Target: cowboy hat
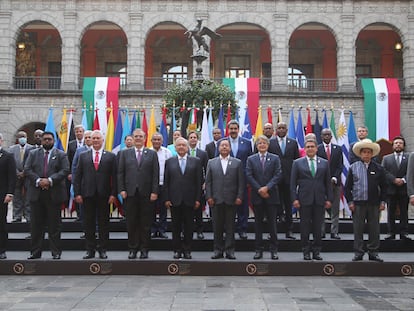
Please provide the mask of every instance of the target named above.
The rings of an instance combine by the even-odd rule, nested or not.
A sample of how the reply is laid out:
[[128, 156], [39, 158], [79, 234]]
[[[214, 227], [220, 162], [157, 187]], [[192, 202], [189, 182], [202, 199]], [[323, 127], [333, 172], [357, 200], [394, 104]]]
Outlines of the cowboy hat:
[[355, 143], [352, 149], [355, 155], [360, 156], [360, 153], [362, 149], [371, 149], [373, 152], [373, 156], [377, 156], [378, 155], [380, 151], [380, 147], [379, 144], [373, 142], [369, 139], [364, 139], [360, 141], [356, 143]]

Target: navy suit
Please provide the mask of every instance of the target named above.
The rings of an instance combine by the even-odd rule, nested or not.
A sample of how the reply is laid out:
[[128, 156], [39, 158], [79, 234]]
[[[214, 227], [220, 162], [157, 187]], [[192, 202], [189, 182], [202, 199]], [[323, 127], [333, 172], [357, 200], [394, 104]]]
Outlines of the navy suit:
[[[251, 186], [251, 201], [253, 205], [255, 216], [255, 243], [256, 251], [263, 251], [263, 239], [262, 239], [264, 223], [263, 224], [264, 215], [266, 215], [268, 219], [270, 237], [270, 251], [277, 251], [277, 236], [276, 219], [277, 207], [280, 203], [278, 188], [277, 186], [282, 177], [282, 174], [280, 160], [278, 156], [267, 152], [264, 159], [264, 164], [262, 165], [261, 155], [259, 153], [250, 156], [247, 161], [246, 174], [248, 184]], [[258, 194], [258, 190], [266, 185], [268, 189], [269, 198], [263, 198]]]
[[[309, 254], [312, 250], [314, 254], [319, 254], [321, 247], [321, 228], [323, 221], [325, 201], [332, 201], [332, 197], [331, 176], [328, 161], [320, 157], [316, 157], [316, 172], [314, 177], [312, 176], [307, 157], [296, 159], [293, 163], [291, 175], [291, 185], [290, 185], [292, 201], [299, 200], [300, 204], [300, 213], [301, 217], [300, 224], [302, 248], [304, 254]], [[309, 235], [311, 231], [313, 235], [313, 246], [309, 240]]]

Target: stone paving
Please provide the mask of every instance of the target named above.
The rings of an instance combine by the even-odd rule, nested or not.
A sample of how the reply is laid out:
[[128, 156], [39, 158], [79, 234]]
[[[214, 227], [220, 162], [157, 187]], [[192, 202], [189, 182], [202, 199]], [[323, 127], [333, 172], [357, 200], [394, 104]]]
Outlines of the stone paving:
[[414, 277], [385, 278], [363, 277], [205, 277], [183, 276], [14, 276], [0, 276], [0, 310], [115, 310], [136, 310], [155, 311], [172, 310], [189, 311], [274, 310], [321, 310], [414, 310]]

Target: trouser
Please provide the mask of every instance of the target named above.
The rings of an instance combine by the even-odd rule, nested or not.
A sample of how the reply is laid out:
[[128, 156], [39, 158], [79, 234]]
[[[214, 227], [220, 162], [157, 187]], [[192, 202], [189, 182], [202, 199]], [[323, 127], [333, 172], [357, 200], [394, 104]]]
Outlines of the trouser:
[[[408, 233], [408, 207], [409, 199], [407, 194], [401, 193], [403, 194], [396, 194], [388, 197], [388, 228], [390, 234], [395, 234], [399, 233], [399, 234], [403, 235]], [[396, 221], [396, 215], [397, 207], [399, 207], [400, 213], [400, 219], [399, 228], [397, 228]]]
[[[316, 205], [308, 205], [306, 206], [301, 206], [300, 211], [301, 218], [300, 219], [300, 226], [301, 240], [303, 253], [308, 254], [312, 251], [314, 253], [319, 253], [321, 249], [322, 244], [321, 231], [321, 226], [323, 222], [324, 210], [325, 212], [324, 206]], [[313, 243], [310, 242], [309, 237], [311, 232], [313, 236]]]
[[127, 221], [128, 241], [128, 247], [130, 251], [148, 251], [150, 238], [150, 233], [151, 221], [153, 213], [153, 206], [150, 202], [149, 197], [145, 197], [138, 195], [127, 197], [126, 202], [127, 209], [128, 211], [126, 217]]
[[[219, 204], [214, 206], [213, 217], [214, 244], [214, 251], [222, 253], [225, 251], [228, 253], [234, 253], [235, 247], [235, 241], [234, 232], [235, 226], [236, 206], [234, 205]], [[223, 239], [223, 235], [225, 232], [225, 242]]]
[[353, 213], [354, 242], [354, 251], [356, 255], [363, 255], [365, 252], [364, 248], [363, 235], [364, 231], [365, 221], [367, 221], [368, 225], [368, 235], [369, 237], [367, 245], [368, 252], [373, 255], [377, 254], [379, 249], [380, 241], [379, 205], [377, 204], [359, 203], [355, 203], [355, 209]]
[[265, 214], [267, 218], [267, 222], [269, 230], [270, 238], [270, 251], [277, 251], [277, 231], [276, 222], [277, 204], [272, 204], [265, 203], [258, 205], [254, 205], [255, 221], [255, 247], [256, 251], [263, 251], [263, 230], [265, 225], [263, 220]]
[[[92, 251], [99, 250], [106, 251], [108, 247], [109, 237], [109, 211], [108, 198], [95, 196], [93, 197], [84, 199], [84, 219], [85, 233], [86, 247], [87, 251]], [[96, 229], [96, 223], [98, 224], [99, 241], [98, 244], [95, 237]]]
[[[179, 206], [171, 206], [172, 226], [172, 230], [173, 250], [177, 252], [183, 252], [191, 251], [191, 247], [193, 232], [193, 207], [187, 206], [183, 204]], [[183, 232], [183, 240], [181, 237], [181, 232]]]

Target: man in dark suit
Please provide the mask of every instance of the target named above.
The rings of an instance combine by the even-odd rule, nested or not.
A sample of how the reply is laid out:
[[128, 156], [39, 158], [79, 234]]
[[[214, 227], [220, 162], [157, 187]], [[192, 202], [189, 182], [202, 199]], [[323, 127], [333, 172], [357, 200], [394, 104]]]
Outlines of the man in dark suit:
[[21, 222], [23, 217], [25, 218], [27, 222], [30, 222], [30, 206], [28, 201], [26, 197], [26, 186], [24, 172], [24, 164], [29, 154], [30, 150], [34, 148], [33, 146], [27, 143], [27, 133], [23, 131], [19, 131], [16, 136], [18, 143], [13, 145], [9, 147], [9, 152], [13, 154], [15, 160], [16, 166], [16, 186], [13, 199], [13, 222]]
[[217, 153], [217, 143], [222, 137], [221, 130], [218, 128], [214, 128], [212, 132], [213, 137], [213, 141], [212, 141], [206, 145], [205, 150], [207, 153], [208, 159], [211, 159], [215, 157]]
[[53, 259], [60, 259], [61, 255], [60, 235], [61, 233], [61, 206], [67, 199], [67, 194], [65, 181], [69, 173], [69, 163], [66, 155], [63, 151], [59, 150], [54, 147], [54, 133], [45, 131], [42, 135], [42, 144], [43, 148], [39, 148], [31, 150], [24, 168], [28, 181], [28, 187], [27, 196], [31, 205], [31, 253], [28, 259], [36, 259], [41, 257], [43, 240], [46, 226], [48, 230], [49, 245], [52, 253]]
[[16, 180], [16, 164], [12, 154], [4, 150], [2, 146], [3, 140], [3, 136], [0, 132], [0, 195], [0, 200], [3, 200], [0, 210], [0, 259], [6, 259], [6, 246], [8, 237], [6, 228], [7, 218], [8, 205], [13, 199], [13, 195], [15, 190]]
[[[361, 141], [367, 138], [368, 136], [368, 127], [364, 126], [366, 125], [362, 125], [357, 128], [357, 135], [358, 141]], [[350, 143], [349, 156], [348, 154], [349, 163], [350, 165], [355, 162], [360, 160], [360, 157], [353, 152], [353, 146], [354, 146], [356, 142], [355, 142], [351, 144]], [[378, 158], [379, 157], [374, 156], [372, 159], [373, 161], [380, 162]]]
[[[322, 158], [316, 156], [317, 150], [317, 139], [305, 138], [305, 148], [306, 156], [302, 158], [296, 159], [293, 163], [291, 175], [291, 194], [293, 205], [296, 209], [300, 209], [300, 226], [303, 255], [304, 260], [311, 260], [310, 254], [312, 251], [314, 260], [322, 260], [320, 253], [322, 244], [321, 233], [321, 227], [324, 220], [324, 216], [325, 208], [331, 208], [332, 194], [331, 178], [328, 161]], [[312, 231], [313, 243], [309, 242], [309, 236]]]
[[411, 205], [414, 205], [414, 153], [410, 153], [409, 157], [408, 158], [407, 171], [406, 176], [407, 190], [407, 194], [409, 198], [409, 201]]
[[[242, 203], [243, 193], [245, 190], [245, 184], [243, 168], [241, 160], [230, 156], [230, 142], [224, 139], [218, 142], [219, 157], [214, 158], [208, 161], [206, 176], [206, 198], [209, 205], [213, 210], [214, 249], [214, 253], [211, 259], [216, 259], [223, 258], [223, 252], [226, 251], [226, 258], [234, 260], [236, 258], [234, 254], [235, 248], [235, 242], [234, 233], [236, 210]], [[225, 230], [225, 243], [223, 240], [223, 234]]]
[[[204, 185], [205, 179], [206, 170], [208, 159], [208, 157], [206, 152], [197, 147], [198, 146], [199, 138], [197, 132], [191, 131], [188, 135], [188, 145], [189, 143], [188, 153], [190, 156], [197, 157], [200, 159], [202, 167], [202, 182]], [[197, 239], [201, 240], [204, 239], [203, 230], [203, 208], [205, 205], [205, 198], [202, 193], [201, 202], [201, 208], [194, 209], [195, 229], [197, 233]]]
[[[386, 176], [388, 184], [387, 190], [388, 218], [388, 223], [389, 235], [384, 239], [395, 239], [396, 234], [400, 233], [400, 239], [409, 240], [408, 231], [408, 207], [409, 199], [407, 193], [407, 186], [406, 179], [409, 154], [404, 152], [405, 146], [405, 138], [398, 136], [393, 139], [393, 153], [385, 156], [382, 161], [382, 165], [386, 171]], [[396, 220], [397, 208], [399, 208], [400, 225], [398, 230], [395, 222]]]
[[277, 186], [282, 177], [281, 164], [278, 156], [268, 152], [269, 140], [265, 135], [260, 135], [256, 141], [256, 146], [258, 153], [250, 156], [247, 161], [247, 181], [250, 185], [252, 190], [251, 195], [251, 201], [253, 205], [255, 216], [255, 245], [256, 253], [253, 259], [261, 259], [263, 256], [263, 234], [264, 224], [263, 219], [266, 214], [269, 227], [270, 239], [270, 247], [271, 259], [275, 260], [278, 259], [277, 250], [277, 236], [276, 219], [277, 207], [280, 203], [279, 195]]
[[286, 226], [286, 238], [291, 239], [295, 239], [292, 232], [292, 203], [290, 195], [290, 180], [293, 161], [299, 157], [299, 152], [297, 143], [294, 139], [287, 137], [287, 125], [283, 122], [279, 122], [276, 129], [276, 137], [270, 140], [268, 152], [278, 155], [281, 161], [282, 173], [283, 177], [278, 186], [281, 202], [281, 208], [278, 212], [278, 214]]
[[156, 201], [158, 197], [159, 179], [159, 165], [157, 153], [153, 150], [144, 147], [146, 136], [144, 131], [140, 129], [136, 129], [133, 133], [135, 147], [122, 151], [119, 156], [118, 179], [118, 190], [125, 202], [127, 209], [127, 216], [126, 214], [128, 237], [129, 259], [136, 259], [138, 250], [141, 250], [140, 259], [144, 259], [148, 258], [148, 253], [150, 237], [150, 230], [153, 214], [151, 202]]
[[[201, 199], [202, 175], [203, 171], [200, 158], [188, 155], [188, 141], [181, 137], [176, 139], [175, 144], [175, 148], [178, 156], [167, 159], [165, 166], [164, 184], [165, 198], [165, 206], [170, 209], [172, 218], [172, 233], [173, 241], [174, 259], [178, 259], [182, 257], [186, 259], [191, 259], [191, 247], [193, 231], [193, 210], [201, 209]], [[180, 237], [183, 232], [183, 239]]]
[[[331, 176], [331, 180], [333, 196], [332, 207], [328, 210], [331, 217], [331, 226], [330, 230], [331, 238], [338, 240], [340, 239], [339, 233], [339, 210], [340, 200], [341, 180], [341, 176], [343, 168], [343, 155], [342, 148], [338, 145], [331, 143], [332, 137], [332, 131], [328, 128], [324, 128], [321, 132], [322, 143], [318, 145], [317, 156], [328, 160]], [[325, 224], [323, 221], [322, 230], [322, 236], [325, 237]]]
[[[95, 258], [95, 251], [98, 250], [100, 259], [107, 259], [106, 251], [108, 246], [109, 236], [109, 205], [114, 203], [117, 195], [116, 178], [117, 176], [116, 157], [113, 153], [103, 150], [103, 144], [104, 140], [103, 135], [98, 129], [92, 132], [92, 149], [91, 149], [80, 154], [74, 182], [74, 191], [76, 203], [84, 205], [84, 221], [86, 245], [86, 254], [83, 259]], [[96, 231], [96, 222], [98, 223], [99, 239], [98, 244], [95, 237]]]

